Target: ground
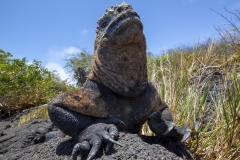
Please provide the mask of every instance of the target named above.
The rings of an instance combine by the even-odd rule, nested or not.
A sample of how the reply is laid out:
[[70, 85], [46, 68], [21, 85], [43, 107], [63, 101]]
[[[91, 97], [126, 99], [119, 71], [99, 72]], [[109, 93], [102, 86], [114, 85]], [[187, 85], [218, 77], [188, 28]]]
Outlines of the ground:
[[[54, 130], [54, 126], [49, 119], [34, 119], [20, 127], [16, 126], [18, 119], [12, 119], [12, 121], [6, 120], [1, 121], [0, 126], [0, 159], [9, 160], [36, 159], [43, 159], [48, 160], [52, 159], [61, 160], [71, 159], [71, 154], [73, 147], [75, 143], [71, 137], [59, 138], [44, 142], [44, 138], [45, 134], [49, 131]], [[156, 137], [150, 137], [133, 134], [126, 132], [120, 132], [118, 142], [122, 143], [125, 147], [115, 145], [107, 154], [103, 148], [97, 153], [96, 159], [102, 160], [113, 159], [191, 159], [189, 153], [184, 144], [177, 140], [172, 138]], [[81, 159], [86, 159], [87, 155], [83, 155]], [[79, 160], [81, 156], [79, 154], [78, 158]]]

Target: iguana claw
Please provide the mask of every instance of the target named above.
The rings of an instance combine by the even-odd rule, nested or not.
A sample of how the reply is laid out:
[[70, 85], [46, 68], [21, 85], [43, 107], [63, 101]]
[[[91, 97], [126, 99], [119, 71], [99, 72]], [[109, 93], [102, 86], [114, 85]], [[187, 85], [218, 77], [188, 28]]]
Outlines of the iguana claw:
[[167, 123], [168, 128], [167, 129], [163, 134], [163, 135], [167, 135], [168, 133], [174, 129], [175, 125], [175, 123], [173, 122], [165, 121], [166, 125]]
[[[148, 118], [148, 123], [151, 130], [158, 135], [162, 135], [166, 136], [177, 137], [182, 139], [181, 142], [183, 142], [187, 140], [191, 135], [191, 130], [185, 126], [176, 126], [174, 122], [169, 120], [171, 120], [172, 119], [165, 120], [162, 115], [162, 111], [154, 111]], [[169, 112], [165, 112], [164, 115], [166, 117], [172, 117], [165, 114]]]
[[184, 135], [181, 141], [181, 142], [185, 142], [188, 138], [190, 138], [192, 131], [188, 128], [187, 128], [184, 133]]

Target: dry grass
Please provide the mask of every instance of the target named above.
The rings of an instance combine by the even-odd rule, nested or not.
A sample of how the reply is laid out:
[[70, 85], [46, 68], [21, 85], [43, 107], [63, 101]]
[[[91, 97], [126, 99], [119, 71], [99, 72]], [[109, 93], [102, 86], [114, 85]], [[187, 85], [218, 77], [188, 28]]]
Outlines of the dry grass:
[[20, 126], [26, 123], [32, 119], [35, 118], [49, 118], [48, 114], [47, 105], [41, 105], [43, 106], [39, 106], [37, 109], [33, 110], [32, 110], [28, 113], [22, 116], [19, 121], [18, 126]]
[[[149, 78], [156, 86], [161, 96], [169, 106], [174, 116], [174, 120], [179, 125], [189, 124], [194, 133], [192, 137], [187, 142], [187, 144], [194, 155], [196, 159], [240, 159], [240, 72], [236, 72], [239, 67], [240, 59], [230, 60], [236, 54], [219, 54], [219, 45], [210, 42], [208, 48], [197, 48], [190, 51], [182, 49], [174, 50], [165, 54], [160, 57], [152, 57], [148, 59], [148, 68]], [[201, 119], [208, 109], [206, 101], [209, 89], [201, 93], [201, 89], [205, 86], [211, 85], [212, 82], [204, 80], [201, 79], [206, 73], [210, 73], [215, 71], [221, 71], [223, 76], [221, 82], [223, 87], [219, 92], [219, 96], [212, 102], [215, 109], [212, 114], [212, 118], [206, 126], [201, 125]], [[200, 128], [196, 130], [196, 122], [200, 123]], [[146, 135], [151, 135], [150, 131], [146, 130]], [[228, 80], [232, 82], [231, 88], [228, 83], [227, 85]], [[194, 83], [190, 80], [195, 79]]]

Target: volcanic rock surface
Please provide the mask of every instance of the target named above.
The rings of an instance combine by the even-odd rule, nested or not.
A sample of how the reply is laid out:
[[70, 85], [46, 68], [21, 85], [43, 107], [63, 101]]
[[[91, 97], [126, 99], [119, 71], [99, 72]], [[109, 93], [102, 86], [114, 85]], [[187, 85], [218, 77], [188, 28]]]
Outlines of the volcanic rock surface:
[[[26, 159], [30, 160], [40, 159], [53, 160], [51, 159], [59, 160], [63, 160], [72, 159], [71, 154], [75, 141], [70, 137], [52, 139], [52, 140], [45, 142], [45, 134], [48, 132], [56, 129], [53, 125], [49, 119], [34, 119], [20, 127], [16, 126], [18, 120], [7, 121], [9, 120], [1, 121], [0, 124], [0, 159], [7, 160], [21, 160]], [[126, 146], [122, 147], [115, 145], [113, 146], [107, 154], [106, 154], [104, 145], [95, 158], [103, 160], [116, 159], [144, 159], [148, 160], [153, 159], [192, 159], [188, 151], [185, 146], [176, 139], [163, 137], [153, 137], [145, 136], [124, 132], [120, 132], [118, 141]], [[79, 155], [77, 159], [86, 159], [88, 155]]]

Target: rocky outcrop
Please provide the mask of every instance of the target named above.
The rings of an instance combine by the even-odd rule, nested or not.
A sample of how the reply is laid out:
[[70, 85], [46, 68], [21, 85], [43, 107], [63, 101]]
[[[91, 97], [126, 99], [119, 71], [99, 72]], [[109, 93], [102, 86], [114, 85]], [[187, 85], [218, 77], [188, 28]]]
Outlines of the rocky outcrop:
[[[70, 137], [52, 139], [52, 140], [45, 142], [45, 134], [50, 131], [54, 130], [54, 127], [51, 122], [47, 119], [33, 119], [28, 123], [20, 127], [15, 127], [11, 128], [14, 122], [6, 121], [0, 123], [0, 159], [6, 160], [41, 159], [51, 160], [53, 159], [58, 160], [62, 160], [71, 159], [71, 153], [75, 143], [73, 139]], [[125, 147], [114, 145], [107, 154], [103, 146], [97, 154], [96, 159], [100, 159], [104, 160], [111, 159], [191, 159], [190, 155], [184, 144], [180, 143], [177, 139], [160, 137], [151, 137], [138, 135], [125, 132], [120, 132], [118, 142], [122, 143]], [[87, 155], [79, 155], [77, 159], [86, 159]]]

